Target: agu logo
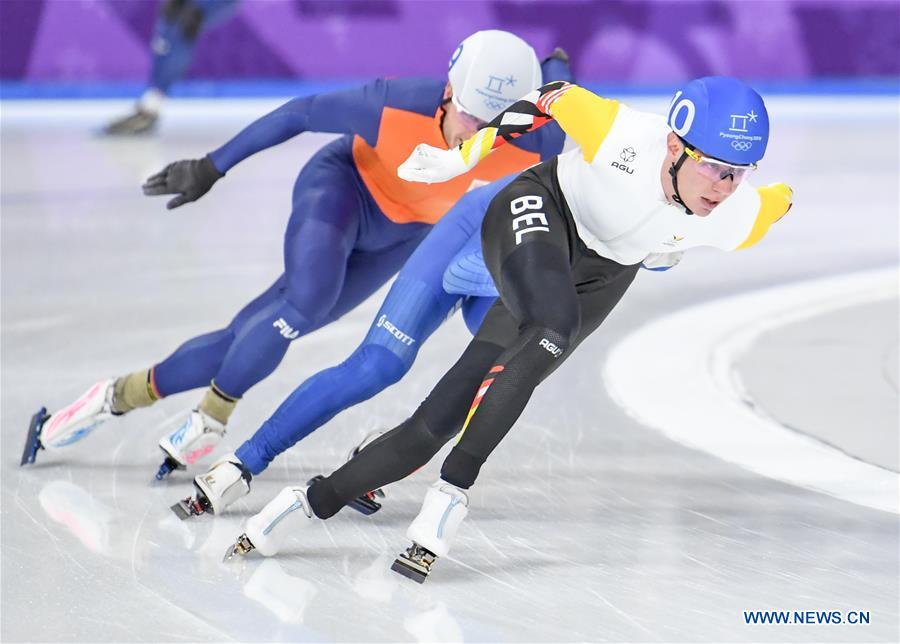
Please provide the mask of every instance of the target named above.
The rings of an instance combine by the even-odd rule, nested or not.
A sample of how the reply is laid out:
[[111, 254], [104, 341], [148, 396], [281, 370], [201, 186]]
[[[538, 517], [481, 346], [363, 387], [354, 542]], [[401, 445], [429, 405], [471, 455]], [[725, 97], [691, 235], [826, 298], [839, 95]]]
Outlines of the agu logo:
[[615, 161], [611, 162], [611, 166], [623, 171], [629, 174], [633, 174], [634, 170], [625, 164], [633, 162], [636, 156], [635, 150], [630, 146], [623, 148], [619, 156], [622, 162], [620, 163]]
[[562, 353], [563, 349], [559, 347], [545, 338], [542, 338], [539, 342], [539, 346], [544, 348], [553, 355], [554, 358], [558, 358]]

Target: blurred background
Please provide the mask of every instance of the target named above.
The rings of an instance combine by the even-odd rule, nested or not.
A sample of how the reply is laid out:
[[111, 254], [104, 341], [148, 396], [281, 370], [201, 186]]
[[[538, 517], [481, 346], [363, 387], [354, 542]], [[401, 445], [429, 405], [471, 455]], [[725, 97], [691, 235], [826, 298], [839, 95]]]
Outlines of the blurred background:
[[[586, 84], [627, 85], [632, 90], [652, 90], [703, 74], [730, 74], [761, 83], [766, 90], [828, 89], [850, 91], [895, 91], [900, 66], [900, 6], [896, 0], [768, 0], [752, 1], [676, 0], [312, 0], [204, 0], [213, 18], [201, 26], [184, 82], [172, 87], [173, 95], [207, 95], [223, 93], [295, 93], [308, 84], [354, 81], [378, 76], [443, 75], [449, 55], [464, 36], [482, 28], [507, 28], [531, 42], [540, 56], [561, 45], [570, 53], [576, 77]], [[1, 0], [0, 74], [4, 97], [61, 96], [126, 96], [139, 93], [151, 74], [150, 43], [165, 3], [154, 0]]]

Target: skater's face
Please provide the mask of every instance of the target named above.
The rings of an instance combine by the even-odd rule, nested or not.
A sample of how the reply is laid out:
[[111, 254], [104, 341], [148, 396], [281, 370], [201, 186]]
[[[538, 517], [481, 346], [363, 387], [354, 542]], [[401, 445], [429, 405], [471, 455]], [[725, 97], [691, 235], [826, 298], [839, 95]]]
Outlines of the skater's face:
[[[681, 166], [677, 175], [679, 195], [687, 207], [697, 216], [706, 216], [735, 191], [739, 183], [733, 174], [728, 174], [723, 178], [714, 173], [710, 173], [699, 158], [703, 156], [703, 152], [692, 150], [693, 154], [688, 157]], [[669, 133], [667, 141], [667, 155], [662, 167], [662, 180], [667, 197], [672, 200], [674, 188], [668, 169], [680, 159], [685, 146], [676, 134]]]
[[442, 132], [449, 149], [456, 147], [475, 134], [477, 130], [485, 124], [484, 122], [458, 108], [452, 100], [452, 89], [449, 83], [445, 86], [444, 95], [444, 117], [442, 123]]

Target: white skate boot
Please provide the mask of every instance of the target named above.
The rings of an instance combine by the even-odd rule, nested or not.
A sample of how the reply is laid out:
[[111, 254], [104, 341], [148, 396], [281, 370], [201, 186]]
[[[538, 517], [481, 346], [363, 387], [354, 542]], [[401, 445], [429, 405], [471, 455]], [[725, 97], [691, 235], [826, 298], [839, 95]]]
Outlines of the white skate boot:
[[245, 531], [226, 552], [224, 560], [230, 560], [236, 555], [244, 555], [255, 549], [264, 556], [272, 556], [278, 553], [284, 542], [291, 533], [312, 519], [313, 513], [306, 496], [308, 486], [303, 487], [286, 487], [259, 512], [247, 521]]
[[22, 458], [21, 465], [34, 462], [38, 449], [55, 449], [69, 445], [82, 439], [104, 422], [116, 414], [113, 410], [114, 386], [114, 379], [105, 379], [96, 383], [86, 392], [74, 402], [48, 417], [45, 408], [41, 408], [32, 418]]
[[440, 479], [431, 486], [426, 494], [421, 510], [408, 529], [407, 535], [414, 543], [394, 561], [391, 569], [419, 583], [423, 583], [427, 577], [436, 558], [447, 555], [458, 528], [468, 512], [468, 498], [465, 491]]
[[227, 455], [218, 461], [205, 473], [194, 477], [194, 484], [197, 494], [193, 497], [189, 497], [170, 507], [181, 520], [208, 512], [212, 514], [220, 514], [229, 506], [241, 498], [249, 494], [252, 475], [233, 453]]
[[213, 451], [225, 434], [225, 426], [199, 409], [194, 409], [187, 420], [173, 432], [160, 440], [159, 445], [166, 456], [156, 475], [156, 480], [161, 480], [175, 469], [183, 469], [193, 464]]

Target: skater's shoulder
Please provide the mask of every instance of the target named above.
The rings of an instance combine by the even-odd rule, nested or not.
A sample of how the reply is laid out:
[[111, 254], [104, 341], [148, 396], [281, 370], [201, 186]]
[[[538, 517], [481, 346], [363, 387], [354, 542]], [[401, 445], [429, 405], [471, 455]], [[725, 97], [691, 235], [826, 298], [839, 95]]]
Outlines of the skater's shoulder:
[[384, 92], [384, 103], [386, 107], [412, 112], [430, 117], [434, 115], [441, 104], [446, 81], [433, 78], [414, 77], [379, 79]]

